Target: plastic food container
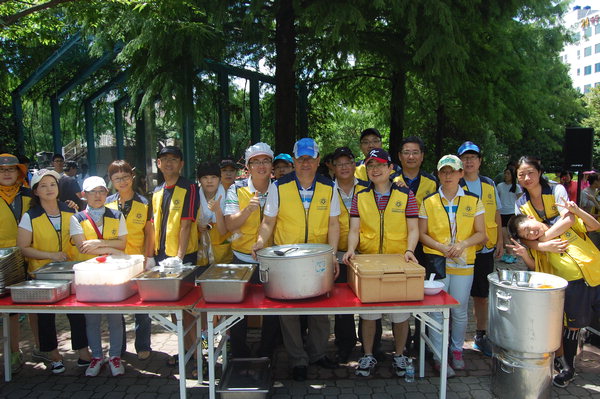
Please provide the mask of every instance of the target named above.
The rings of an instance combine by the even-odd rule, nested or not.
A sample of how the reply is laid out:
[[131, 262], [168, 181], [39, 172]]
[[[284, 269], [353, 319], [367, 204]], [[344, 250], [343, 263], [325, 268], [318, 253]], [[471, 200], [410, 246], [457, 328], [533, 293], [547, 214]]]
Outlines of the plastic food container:
[[223, 376], [216, 390], [222, 399], [259, 399], [266, 398], [272, 385], [272, 372], [269, 358], [254, 358], [232, 359], [229, 361]]
[[362, 303], [409, 301], [421, 301], [424, 297], [424, 285], [425, 269], [418, 264], [406, 262], [403, 255], [383, 254], [364, 254], [353, 257], [348, 268], [348, 283]]
[[194, 287], [194, 280], [198, 266], [183, 266], [176, 270], [165, 270], [161, 271], [161, 266], [156, 266], [150, 270], [142, 273], [133, 279], [137, 284], [139, 295], [142, 301], [176, 301], [180, 299]]
[[143, 267], [144, 255], [124, 255], [114, 256], [110, 255], [95, 258], [77, 264], [72, 267], [75, 272], [76, 297], [78, 301], [87, 302], [116, 302], [121, 301], [133, 295], [137, 292], [137, 284], [131, 279], [143, 271]]
[[38, 280], [66, 280], [71, 281], [70, 288], [71, 286], [71, 294], [75, 294], [75, 286], [73, 283], [74, 277], [74, 273], [73, 266], [80, 262], [72, 261], [66, 262], [52, 262], [45, 265], [40, 268], [32, 273], [34, 278]]
[[230, 303], [236, 303], [244, 301], [248, 283], [252, 276], [256, 265], [252, 264], [216, 264], [211, 266], [196, 280], [196, 284], [201, 286], [205, 302]]
[[52, 303], [57, 302], [69, 296], [71, 282], [64, 280], [29, 280], [8, 287], [10, 290], [12, 300], [16, 303]]

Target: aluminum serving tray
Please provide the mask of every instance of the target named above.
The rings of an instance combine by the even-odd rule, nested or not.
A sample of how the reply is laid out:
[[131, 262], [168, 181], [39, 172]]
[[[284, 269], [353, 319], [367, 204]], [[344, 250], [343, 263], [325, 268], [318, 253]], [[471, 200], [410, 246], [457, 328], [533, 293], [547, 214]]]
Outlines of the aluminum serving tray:
[[71, 281], [71, 294], [75, 294], [74, 274], [73, 266], [80, 261], [66, 261], [64, 262], [52, 262], [45, 265], [38, 269], [32, 273], [34, 279], [43, 280], [67, 280]]
[[161, 272], [161, 266], [157, 266], [148, 271], [144, 272], [131, 279], [137, 282], [139, 294], [142, 301], [176, 301], [180, 299], [194, 287], [194, 280], [198, 266], [182, 266], [181, 268], [173, 270], [166, 269]]
[[196, 280], [196, 284], [201, 286], [205, 302], [228, 303], [238, 303], [244, 300], [249, 280], [250, 280], [256, 267], [256, 264], [216, 264], [211, 266]]
[[70, 288], [71, 282], [64, 280], [29, 280], [7, 287], [10, 291], [12, 301], [16, 303], [54, 303], [66, 298], [70, 295]]

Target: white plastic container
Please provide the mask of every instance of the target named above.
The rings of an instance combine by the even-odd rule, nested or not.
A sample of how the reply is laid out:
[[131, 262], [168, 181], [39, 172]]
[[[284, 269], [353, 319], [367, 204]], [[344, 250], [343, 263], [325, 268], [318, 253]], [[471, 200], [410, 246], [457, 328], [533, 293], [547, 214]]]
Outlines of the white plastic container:
[[137, 286], [135, 281], [131, 281], [132, 278], [143, 271], [143, 267], [144, 255], [122, 255], [116, 256], [110, 255], [108, 256], [102, 256], [79, 263], [73, 266], [75, 274], [74, 282], [76, 287], [76, 297], [78, 301], [85, 302], [116, 302], [121, 301], [133, 295], [137, 292]]

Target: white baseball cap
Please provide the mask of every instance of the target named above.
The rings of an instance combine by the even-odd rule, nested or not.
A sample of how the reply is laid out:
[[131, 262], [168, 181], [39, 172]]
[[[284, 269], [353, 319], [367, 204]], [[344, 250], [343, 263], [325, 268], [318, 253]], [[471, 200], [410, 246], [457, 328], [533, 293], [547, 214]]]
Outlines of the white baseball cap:
[[108, 190], [105, 180], [101, 177], [97, 176], [93, 176], [86, 178], [83, 183], [83, 191], [87, 192], [91, 191], [97, 187], [102, 187]]
[[266, 155], [272, 159], [274, 158], [274, 154], [272, 150], [268, 144], [261, 142], [259, 142], [247, 148], [245, 152], [245, 162], [248, 167], [248, 163], [251, 158], [261, 155]]
[[60, 179], [60, 175], [56, 172], [53, 170], [46, 169], [42, 169], [33, 174], [30, 184], [31, 188], [34, 188], [36, 184], [40, 182], [43, 177], [49, 175], [53, 177], [58, 181]]

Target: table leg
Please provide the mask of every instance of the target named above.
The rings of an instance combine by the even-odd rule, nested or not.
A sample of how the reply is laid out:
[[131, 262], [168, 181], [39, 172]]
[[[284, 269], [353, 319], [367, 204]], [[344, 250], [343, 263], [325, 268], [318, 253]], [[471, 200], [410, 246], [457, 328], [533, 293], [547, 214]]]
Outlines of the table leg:
[[10, 330], [10, 313], [3, 313], [3, 333], [4, 355], [4, 361], [5, 381], [7, 382], [11, 381], [12, 377], [11, 363], [11, 359], [12, 351], [11, 353]]
[[179, 375], [180, 379], [179, 383], [180, 397], [182, 399], [186, 399], [186, 351], [185, 346], [184, 339], [183, 312], [182, 310], [176, 310], [175, 315], [177, 322], [178, 353], [179, 367]]
[[214, 327], [213, 322], [214, 314], [209, 312], [207, 315], [207, 319], [208, 329], [207, 333], [208, 345], [208, 358], [209, 380], [209, 399], [215, 399], [216, 395], [215, 378], [215, 366], [216, 360], [215, 356], [214, 339]]
[[420, 330], [419, 334], [420, 338], [419, 357], [419, 377], [424, 379], [425, 365], [425, 349], [426, 341], [425, 337], [426, 331], [426, 323], [424, 319], [420, 319]]
[[198, 379], [198, 383], [202, 385], [203, 371], [203, 364], [202, 339], [201, 318], [201, 314], [195, 314], [196, 318], [195, 323], [196, 321], [196, 343], [197, 341], [196, 349], [197, 357], [196, 362], [197, 360]]
[[450, 325], [449, 327], [450, 310], [446, 308], [442, 310], [443, 317], [442, 340], [441, 367], [440, 374], [440, 399], [445, 399], [446, 395], [447, 383], [448, 351], [449, 341], [449, 335]]

